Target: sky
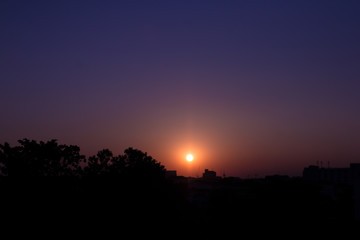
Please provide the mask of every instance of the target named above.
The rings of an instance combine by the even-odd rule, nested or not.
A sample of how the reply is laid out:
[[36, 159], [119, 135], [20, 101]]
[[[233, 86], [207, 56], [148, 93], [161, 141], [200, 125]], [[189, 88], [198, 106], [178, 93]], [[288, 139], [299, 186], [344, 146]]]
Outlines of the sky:
[[[259, 0], [239, 1], [162, 0], [146, 1], [76, 1], [33, 1], [1, 0], [0, 5], [0, 141], [16, 145], [17, 140], [25, 138], [39, 140], [58, 139], [59, 143], [79, 145], [83, 154], [89, 156], [107, 147], [118, 155], [130, 146], [146, 152], [170, 170], [177, 170], [178, 175], [201, 176], [205, 168], [216, 171], [218, 175], [234, 176], [243, 178], [276, 174], [301, 175], [304, 167], [322, 161], [324, 166], [347, 167], [360, 159], [360, 1], [324, 0], [264, 1]], [[188, 152], [195, 156], [190, 164], [184, 159]]]

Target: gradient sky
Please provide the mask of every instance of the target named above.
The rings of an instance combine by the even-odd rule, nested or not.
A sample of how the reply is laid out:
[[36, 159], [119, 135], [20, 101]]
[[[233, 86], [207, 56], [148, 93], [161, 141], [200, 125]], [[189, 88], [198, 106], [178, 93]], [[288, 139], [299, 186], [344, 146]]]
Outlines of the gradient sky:
[[[131, 146], [147, 152], [170, 170], [177, 170], [179, 174], [197, 176], [206, 168], [217, 171], [218, 175], [248, 177], [275, 174], [301, 175], [303, 167], [321, 161], [334, 167], [348, 167], [350, 162], [360, 162], [360, 1], [303, 0], [295, 1], [219, 1], [133, 1], [65, 1], [12, 1], [1, 0], [0, 5], [0, 95], [1, 110], [0, 125], [0, 141], [16, 144], [16, 140], [24, 138], [39, 140], [58, 139], [60, 143], [79, 145], [82, 153], [89, 156], [104, 148], [108, 148], [116, 154]], [[190, 151], [196, 158], [190, 164], [185, 161], [185, 156]]]

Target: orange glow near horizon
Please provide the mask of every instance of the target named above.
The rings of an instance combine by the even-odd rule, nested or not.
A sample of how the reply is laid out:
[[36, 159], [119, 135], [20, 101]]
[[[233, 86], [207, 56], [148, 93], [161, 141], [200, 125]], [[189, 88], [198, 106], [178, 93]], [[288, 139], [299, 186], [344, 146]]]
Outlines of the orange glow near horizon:
[[167, 168], [177, 170], [179, 176], [184, 176], [189, 177], [189, 176], [193, 177], [200, 176], [202, 169], [209, 164], [207, 164], [209, 152], [204, 149], [208, 149], [204, 145], [200, 144], [196, 144], [192, 141], [186, 141], [189, 143], [181, 144], [175, 143], [168, 149], [172, 149], [168, 153], [169, 159], [173, 160], [167, 162]]

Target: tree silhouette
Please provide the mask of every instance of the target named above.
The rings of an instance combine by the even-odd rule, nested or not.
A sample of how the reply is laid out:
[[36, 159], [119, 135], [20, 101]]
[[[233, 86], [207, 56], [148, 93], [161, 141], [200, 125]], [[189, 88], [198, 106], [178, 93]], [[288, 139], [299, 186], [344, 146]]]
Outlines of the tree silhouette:
[[23, 139], [24, 140], [19, 140], [20, 146], [11, 147], [8, 143], [0, 144], [0, 159], [1, 171], [2, 175], [23, 177], [36, 176], [77, 176], [81, 174], [81, 169], [80, 164], [85, 161], [85, 156], [80, 155], [80, 149], [78, 146], [70, 145], [71, 146], [63, 145], [59, 145], [55, 139], [46, 142], [40, 141], [39, 143], [33, 140]]
[[144, 153], [138, 149], [129, 148], [124, 151], [124, 155], [119, 157], [125, 162], [125, 175], [134, 177], [142, 179], [161, 180], [165, 177], [165, 168], [158, 162], [150, 156], [148, 156], [146, 152]]
[[[108, 149], [104, 149], [100, 151], [95, 155], [88, 158], [80, 154], [80, 147], [72, 145], [59, 145], [55, 139], [46, 142], [24, 139], [18, 141], [20, 146], [11, 147], [9, 143], [0, 144], [0, 170], [2, 175], [22, 177], [55, 176], [115, 176], [133, 180], [145, 179], [154, 181], [163, 180], [165, 175], [165, 168], [158, 162], [146, 153], [136, 149], [130, 148], [126, 149], [123, 155], [114, 156], [112, 152]], [[85, 166], [83, 170], [81, 166]]]
[[89, 176], [93, 176], [104, 175], [109, 173], [109, 169], [113, 160], [113, 154], [109, 149], [105, 149], [98, 152], [97, 155], [92, 156], [88, 158], [87, 165], [84, 169], [85, 175]]

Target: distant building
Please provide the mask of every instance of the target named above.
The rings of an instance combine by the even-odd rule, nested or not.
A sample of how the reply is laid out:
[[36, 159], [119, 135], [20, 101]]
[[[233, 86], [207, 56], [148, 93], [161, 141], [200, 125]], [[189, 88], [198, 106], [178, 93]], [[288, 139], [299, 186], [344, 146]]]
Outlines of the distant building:
[[303, 178], [306, 180], [313, 182], [331, 183], [336, 184], [348, 184], [353, 185], [356, 180], [356, 176], [360, 176], [360, 164], [350, 164], [350, 168], [324, 168], [316, 166], [310, 166], [304, 169], [303, 174]]
[[205, 172], [203, 174], [203, 179], [208, 181], [211, 180], [209, 181], [215, 180], [217, 179], [216, 174], [216, 172], [214, 171], [210, 171], [207, 169], [205, 169]]
[[303, 176], [304, 180], [316, 183], [320, 183], [329, 185], [334, 184], [344, 184], [352, 186], [353, 190], [354, 210], [354, 216], [357, 221], [360, 221], [360, 163], [354, 163], [350, 164], [350, 168], [324, 168], [316, 166], [310, 166], [304, 169]]
[[354, 185], [354, 191], [353, 196], [355, 204], [354, 208], [355, 214], [355, 219], [358, 221], [360, 221], [360, 164], [351, 164], [350, 167], [350, 171], [353, 187]]

